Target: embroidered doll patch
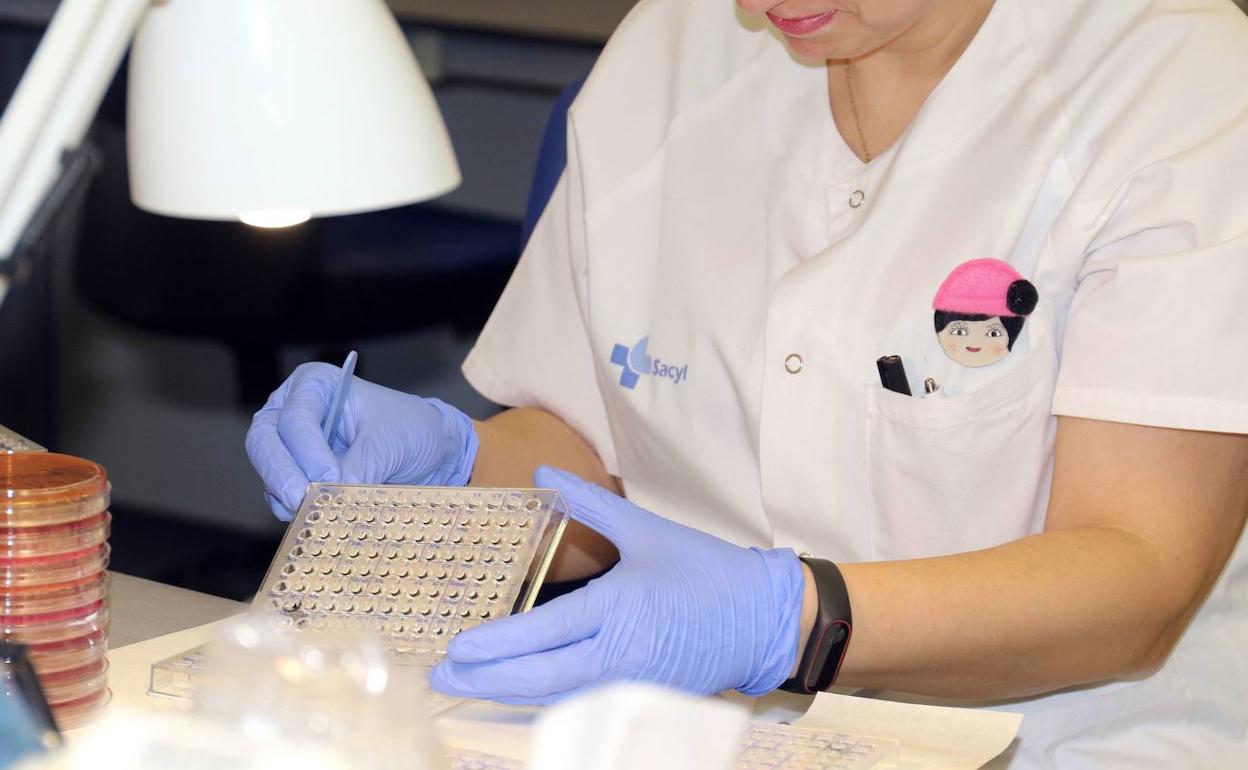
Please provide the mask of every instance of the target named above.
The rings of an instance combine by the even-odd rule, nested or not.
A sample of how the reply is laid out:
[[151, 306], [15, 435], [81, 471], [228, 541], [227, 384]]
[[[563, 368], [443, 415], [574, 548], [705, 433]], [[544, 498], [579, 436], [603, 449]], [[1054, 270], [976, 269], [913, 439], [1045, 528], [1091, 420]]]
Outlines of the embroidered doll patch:
[[1006, 262], [995, 259], [976, 259], [964, 263], [955, 268], [939, 287], [933, 303], [935, 329], [943, 350], [954, 361], [967, 367], [982, 367], [998, 362], [1007, 356], [1024, 325], [1026, 318], [1034, 309], [1038, 301], [1038, 294], [1034, 286]]

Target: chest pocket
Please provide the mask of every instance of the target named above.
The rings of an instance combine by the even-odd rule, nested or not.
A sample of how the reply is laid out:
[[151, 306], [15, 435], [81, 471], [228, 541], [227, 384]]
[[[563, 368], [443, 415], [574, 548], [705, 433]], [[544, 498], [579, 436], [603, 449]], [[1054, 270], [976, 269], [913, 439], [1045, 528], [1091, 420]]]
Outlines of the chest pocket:
[[876, 560], [919, 558], [977, 550], [1014, 540], [1040, 529], [1050, 481], [1055, 422], [1050, 413], [1057, 368], [1056, 353], [1048, 332], [1038, 323], [1035, 330], [1023, 359], [1011, 371], [973, 391], [945, 398], [906, 397], [872, 383], [866, 396], [866, 447], [872, 552]]

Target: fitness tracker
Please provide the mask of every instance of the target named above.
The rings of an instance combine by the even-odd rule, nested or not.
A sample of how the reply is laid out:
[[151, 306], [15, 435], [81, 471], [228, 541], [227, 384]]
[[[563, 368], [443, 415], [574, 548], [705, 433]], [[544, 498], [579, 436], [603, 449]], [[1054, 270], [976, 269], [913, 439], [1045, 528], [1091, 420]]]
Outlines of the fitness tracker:
[[782, 684], [779, 689], [802, 694], [811, 694], [825, 690], [835, 682], [852, 634], [852, 616], [848, 593], [840, 571], [833, 562], [804, 555], [800, 558], [810, 569], [814, 578], [818, 601], [818, 613], [800, 660], [796, 675]]

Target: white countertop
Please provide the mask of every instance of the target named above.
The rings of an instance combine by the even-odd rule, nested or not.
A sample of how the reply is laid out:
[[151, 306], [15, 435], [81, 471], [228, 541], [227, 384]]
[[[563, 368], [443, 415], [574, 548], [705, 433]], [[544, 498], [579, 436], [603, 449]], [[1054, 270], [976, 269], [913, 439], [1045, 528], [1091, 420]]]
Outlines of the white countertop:
[[109, 638], [110, 648], [114, 649], [208, 623], [237, 614], [249, 606], [242, 603], [114, 572], [110, 574], [110, 625]]

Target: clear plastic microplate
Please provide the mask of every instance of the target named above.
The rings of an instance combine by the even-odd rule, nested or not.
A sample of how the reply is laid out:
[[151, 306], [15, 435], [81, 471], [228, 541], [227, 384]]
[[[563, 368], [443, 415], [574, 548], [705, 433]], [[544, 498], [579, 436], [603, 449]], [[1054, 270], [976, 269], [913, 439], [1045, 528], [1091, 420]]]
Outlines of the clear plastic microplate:
[[[531, 608], [550, 564], [567, 521], [566, 507], [555, 490], [355, 485], [314, 483], [310, 486], [252, 605], [279, 615], [297, 629], [358, 629], [378, 635], [400, 664], [432, 667], [444, 654], [451, 637], [466, 628]], [[204, 653], [189, 652], [154, 665], [151, 686], [153, 693], [182, 697]]]
[[0, 454], [20, 452], [46, 452], [45, 448], [0, 424]]

